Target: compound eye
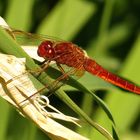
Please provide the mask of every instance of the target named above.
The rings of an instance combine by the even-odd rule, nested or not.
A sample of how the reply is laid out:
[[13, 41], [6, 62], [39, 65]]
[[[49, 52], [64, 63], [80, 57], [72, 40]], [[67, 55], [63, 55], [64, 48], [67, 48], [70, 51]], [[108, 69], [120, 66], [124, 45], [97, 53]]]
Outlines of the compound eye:
[[43, 47], [45, 47], [46, 53], [46, 54], [50, 54], [51, 56], [53, 48], [52, 47], [50, 44], [47, 44]]
[[37, 52], [40, 57], [47, 58], [51, 58], [55, 55], [54, 54], [53, 42], [49, 41], [45, 41], [43, 42], [39, 45], [38, 50]]

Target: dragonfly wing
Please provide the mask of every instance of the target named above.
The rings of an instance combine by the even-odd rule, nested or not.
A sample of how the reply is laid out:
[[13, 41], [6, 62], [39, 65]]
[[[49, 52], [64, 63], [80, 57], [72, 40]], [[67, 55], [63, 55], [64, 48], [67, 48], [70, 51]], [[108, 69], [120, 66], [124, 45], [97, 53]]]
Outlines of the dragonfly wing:
[[13, 30], [11, 31], [15, 38], [18, 44], [26, 46], [38, 46], [42, 41], [46, 40], [46, 39], [39, 35], [35, 34], [33, 34], [25, 32], [18, 30]]
[[60, 42], [63, 41], [57, 38], [45, 35], [37, 34], [30, 33], [19, 30], [17, 30], [8, 26], [6, 26], [0, 25], [3, 29], [7, 31], [12, 37], [13, 38], [17, 41], [18, 44], [28, 46], [38, 46], [42, 41], [49, 40], [56, 42]]
[[[79, 64], [79, 68], [77, 68], [69, 67], [65, 65], [61, 65], [61, 68], [63, 69], [63, 73], [57, 66], [57, 69], [61, 71], [61, 75], [56, 78], [55, 79], [53, 82], [48, 85], [46, 85], [49, 90], [49, 94], [48, 92], [49, 95], [53, 93], [62, 86], [64, 85], [69, 81], [70, 77], [75, 78], [73, 79], [77, 79], [81, 77], [81, 75], [82, 77], [85, 71], [82, 70]], [[58, 72], [56, 71], [54, 72], [52, 73], [54, 73]], [[55, 66], [53, 67], [56, 67], [56, 65], [54, 64]]]

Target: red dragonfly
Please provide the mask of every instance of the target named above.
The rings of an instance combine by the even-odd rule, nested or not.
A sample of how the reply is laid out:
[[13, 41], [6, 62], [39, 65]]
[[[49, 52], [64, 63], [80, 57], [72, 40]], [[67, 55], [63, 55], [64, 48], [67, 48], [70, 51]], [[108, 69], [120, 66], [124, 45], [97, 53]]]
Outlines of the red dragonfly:
[[[140, 87], [139, 87], [134, 84], [129, 82], [110, 72], [105, 69], [94, 60], [89, 58], [86, 54], [84, 50], [80, 48], [76, 45], [70, 42], [58, 42], [47, 40], [45, 40], [39, 45], [38, 50], [37, 52], [39, 56], [44, 58], [47, 61], [46, 68], [51, 61], [55, 61], [58, 66], [62, 72], [64, 72], [61, 66], [61, 64], [64, 64], [70, 67], [72, 67], [76, 69], [77, 70], [86, 71], [105, 80], [106, 81], [115, 85], [122, 88], [140, 95]], [[64, 76], [67, 77], [67, 75]]]
[[[81, 48], [71, 42], [62, 41], [58, 41], [54, 39], [50, 38], [50, 39], [45, 36], [36, 35], [29, 33], [28, 33], [21, 31], [15, 30], [11, 30], [10, 33], [11, 34], [17, 38], [21, 39], [23, 35], [25, 39], [26, 37], [25, 41], [28, 39], [33, 41], [30, 42], [38, 41], [38, 48], [37, 52], [39, 56], [44, 58], [45, 60], [43, 70], [46, 69], [51, 61], [55, 61], [58, 67], [63, 74], [63, 76], [59, 76], [61, 77], [57, 79], [58, 82], [64, 79], [67, 79], [70, 74], [77, 74], [79, 70], [80, 71], [82, 72], [86, 71], [92, 74], [101, 78], [106, 81], [124, 89], [135, 93], [139, 95], [140, 95], [140, 87], [130, 82], [129, 82], [114, 74], [105, 69], [94, 60], [88, 57], [85, 51]], [[62, 66], [63, 65], [65, 65], [74, 69], [69, 72], [66, 73]]]

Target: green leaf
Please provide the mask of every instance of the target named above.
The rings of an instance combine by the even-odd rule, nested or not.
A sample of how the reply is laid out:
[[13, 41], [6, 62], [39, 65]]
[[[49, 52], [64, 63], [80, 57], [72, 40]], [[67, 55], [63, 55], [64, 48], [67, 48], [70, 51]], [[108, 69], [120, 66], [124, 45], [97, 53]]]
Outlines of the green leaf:
[[[43, 21], [40, 25], [38, 31], [38, 32], [42, 34], [46, 34], [51, 36], [55, 36], [61, 38], [65, 40], [71, 40], [76, 34], [85, 24], [89, 19], [92, 14], [94, 13], [95, 9], [95, 8], [94, 4], [87, 1], [75, 0], [63, 0], [65, 1], [60, 1], [53, 9], [49, 14]], [[79, 13], [83, 12], [82, 13], [82, 14]]]

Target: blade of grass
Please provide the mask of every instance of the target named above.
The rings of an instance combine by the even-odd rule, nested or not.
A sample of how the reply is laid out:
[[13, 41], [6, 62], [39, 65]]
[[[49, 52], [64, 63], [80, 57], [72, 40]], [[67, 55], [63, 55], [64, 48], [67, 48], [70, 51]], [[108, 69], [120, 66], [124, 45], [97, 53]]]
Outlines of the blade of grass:
[[64, 92], [60, 89], [59, 91], [61, 91], [56, 95], [60, 97], [60, 99], [64, 101], [67, 105], [73, 109], [74, 108], [77, 114], [79, 114], [83, 119], [84, 117], [85, 122], [86, 121], [98, 131], [109, 140], [113, 140], [112, 135], [106, 130], [98, 124], [96, 123], [87, 116], [74, 102], [65, 94], [62, 93]]
[[8, 126], [9, 118], [10, 108], [8, 104], [4, 101], [2, 100], [4, 99], [0, 99], [0, 114], [1, 112], [0, 122], [1, 126], [0, 124], [0, 139], [2, 140], [6, 140], [6, 131]]
[[26, 30], [30, 28], [31, 22], [32, 11], [34, 0], [24, 0], [24, 1], [21, 5], [21, 1], [17, 0], [11, 0], [13, 1], [9, 1], [8, 8], [6, 12], [7, 12], [6, 15], [6, 19], [10, 26], [18, 29], [23, 29], [23, 30], [27, 29]]
[[[98, 97], [89, 90], [87, 88], [81, 84], [76, 80], [72, 78], [70, 78], [67, 83], [68, 85], [72, 85], [71, 86], [76, 88], [79, 89], [79, 90], [85, 92], [83, 93], [87, 93], [91, 95], [92, 95], [92, 96], [98, 104], [99, 104], [106, 114], [108, 118], [109, 118], [113, 125], [111, 126], [114, 127], [115, 125], [115, 123], [112, 115], [111, 112], [104, 102]], [[74, 109], [73, 108], [72, 104], [70, 103], [69, 102], [67, 98], [69, 97], [66, 98], [65, 96], [65, 100], [66, 99], [64, 102], [71, 108], [77, 113], [79, 112], [75, 106]], [[56, 74], [57, 72], [57, 70], [50, 68], [50, 71], [54, 71], [52, 72]], [[61, 98], [61, 94], [63, 93], [59, 93], [58, 95], [57, 93], [58, 97], [60, 95]], [[53, 75], [53, 79], [54, 77], [56, 75]], [[81, 115], [82, 117], [87, 118], [85, 117]], [[116, 134], [117, 136], [117, 132], [115, 132]], [[116, 130], [115, 128], [114, 131]], [[86, 121], [88, 121], [87, 119]]]

